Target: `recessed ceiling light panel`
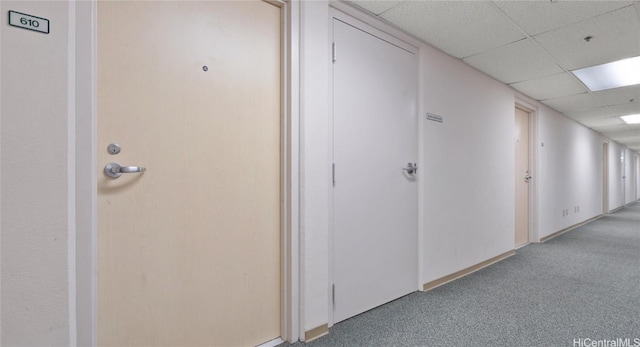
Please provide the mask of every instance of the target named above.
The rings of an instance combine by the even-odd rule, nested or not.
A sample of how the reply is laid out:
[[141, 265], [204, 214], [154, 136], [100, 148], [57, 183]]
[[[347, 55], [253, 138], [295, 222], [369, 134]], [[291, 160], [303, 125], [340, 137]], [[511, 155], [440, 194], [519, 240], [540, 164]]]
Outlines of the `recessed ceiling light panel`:
[[623, 121], [628, 124], [640, 124], [640, 114], [635, 114], [631, 115], [623, 116], [619, 117], [622, 118]]
[[633, 85], [640, 84], [640, 56], [622, 60], [572, 71], [573, 74], [577, 77], [592, 91], [597, 91], [622, 87]]

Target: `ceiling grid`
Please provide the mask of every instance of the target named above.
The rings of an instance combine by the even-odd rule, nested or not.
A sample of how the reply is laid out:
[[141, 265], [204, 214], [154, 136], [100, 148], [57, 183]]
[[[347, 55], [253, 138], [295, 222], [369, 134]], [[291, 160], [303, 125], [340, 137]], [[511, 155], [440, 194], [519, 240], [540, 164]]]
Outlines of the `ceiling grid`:
[[561, 0], [513, 1], [385, 1], [353, 0], [351, 2], [417, 38], [459, 59], [530, 97], [537, 100], [615, 141], [640, 152], [640, 125], [625, 124], [618, 116], [640, 112], [640, 89], [638, 85], [595, 92], [591, 91], [570, 72], [573, 70], [640, 55], [640, 1], [565, 1]]

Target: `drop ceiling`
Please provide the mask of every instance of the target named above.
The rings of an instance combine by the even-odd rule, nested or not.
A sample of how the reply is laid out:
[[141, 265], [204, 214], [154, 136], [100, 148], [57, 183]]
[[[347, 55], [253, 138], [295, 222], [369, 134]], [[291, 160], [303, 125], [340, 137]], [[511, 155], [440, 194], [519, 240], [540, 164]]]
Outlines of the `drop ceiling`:
[[640, 55], [640, 0], [628, 1], [567, 1], [557, 0], [511, 1], [389, 1], [351, 0], [355, 5], [433, 46], [459, 59], [530, 97], [537, 100], [582, 124], [631, 149], [640, 152], [640, 125], [625, 124], [618, 116], [640, 113], [640, 85], [596, 92], [592, 92], [569, 71]]

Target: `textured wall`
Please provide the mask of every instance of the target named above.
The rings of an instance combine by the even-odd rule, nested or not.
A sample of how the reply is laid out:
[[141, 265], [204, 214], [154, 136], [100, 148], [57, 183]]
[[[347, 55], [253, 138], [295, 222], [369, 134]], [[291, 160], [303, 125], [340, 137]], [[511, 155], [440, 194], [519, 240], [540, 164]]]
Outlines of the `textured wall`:
[[[68, 256], [68, 154], [67, 61], [68, 7], [66, 2], [33, 2], [25, 1], [11, 2], [3, 1], [0, 5], [2, 17], [1, 40], [1, 131], [0, 135], [1, 199], [1, 331], [1, 345], [6, 346], [28, 345], [33, 346], [69, 345]], [[11, 27], [6, 23], [9, 9], [50, 19], [50, 35]]]

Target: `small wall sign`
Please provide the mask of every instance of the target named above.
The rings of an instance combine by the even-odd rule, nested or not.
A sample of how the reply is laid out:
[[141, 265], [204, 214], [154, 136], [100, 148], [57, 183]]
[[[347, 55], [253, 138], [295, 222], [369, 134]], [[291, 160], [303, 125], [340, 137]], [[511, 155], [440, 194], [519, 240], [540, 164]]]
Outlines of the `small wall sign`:
[[9, 11], [9, 24], [12, 26], [34, 31], [41, 32], [49, 35], [49, 20], [47, 19], [30, 15], [14, 11]]
[[426, 115], [426, 119], [432, 121], [442, 123], [443, 121], [443, 117], [439, 115], [430, 113], [427, 113]]

